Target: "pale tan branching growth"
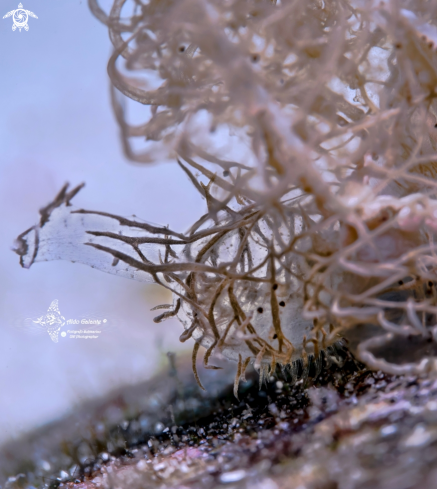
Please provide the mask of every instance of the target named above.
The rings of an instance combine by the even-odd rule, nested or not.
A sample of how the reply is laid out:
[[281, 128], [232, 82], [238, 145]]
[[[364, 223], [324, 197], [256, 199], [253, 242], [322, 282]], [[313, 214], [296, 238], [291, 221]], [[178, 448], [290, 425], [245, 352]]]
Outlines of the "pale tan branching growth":
[[[434, 243], [437, 231], [437, 104], [437, 4], [425, 1], [294, 0], [278, 2], [266, 0], [152, 0], [148, 2], [116, 0], [109, 14], [104, 13], [95, 0], [89, 0], [92, 11], [108, 28], [114, 51], [107, 68], [113, 85], [112, 99], [126, 155], [138, 163], [148, 163], [167, 156], [177, 159], [181, 169], [205, 199], [209, 210], [185, 233], [103, 213], [73, 209], [64, 190], [39, 224], [19, 237], [18, 248], [24, 267], [40, 259], [73, 258], [105, 270], [143, 280], [146, 276], [174, 291], [174, 306], [159, 316], [157, 322], [176, 314], [184, 326], [181, 342], [194, 337], [193, 367], [199, 344], [205, 346], [204, 366], [211, 369], [210, 356], [219, 351], [239, 363], [234, 392], [249, 363], [253, 363], [263, 377], [279, 365], [286, 367], [298, 360], [306, 373], [313, 362], [316, 372], [321, 368], [320, 352], [329, 351], [335, 362], [335, 343], [345, 337], [360, 359], [372, 367], [396, 373], [437, 371], [437, 292], [437, 251]], [[127, 99], [143, 104], [144, 122], [133, 125]], [[67, 233], [62, 246], [56, 233]], [[59, 223], [71, 223], [72, 234]]]

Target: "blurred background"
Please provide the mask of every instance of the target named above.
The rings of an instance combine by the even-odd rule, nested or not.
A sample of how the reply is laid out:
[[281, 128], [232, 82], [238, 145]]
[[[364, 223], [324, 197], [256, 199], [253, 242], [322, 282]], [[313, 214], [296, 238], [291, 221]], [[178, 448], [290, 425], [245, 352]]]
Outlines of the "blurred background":
[[[74, 185], [86, 181], [86, 186], [74, 200], [75, 205], [88, 209], [105, 211], [127, 216], [134, 214], [150, 222], [170, 225], [173, 229], [183, 231], [206, 210], [206, 205], [174, 162], [164, 161], [152, 166], [134, 166], [122, 156], [116, 124], [111, 110], [106, 65], [111, 49], [106, 28], [92, 16], [85, 0], [54, 1], [22, 0], [23, 8], [35, 13], [39, 19], [29, 18], [29, 31], [12, 31], [12, 18], [0, 19], [0, 196], [0, 443], [65, 414], [84, 400], [101, 395], [120, 385], [133, 384], [151, 377], [167, 359], [166, 352], [190, 348], [191, 344], [180, 344], [178, 339], [182, 329], [176, 319], [157, 325], [151, 320], [158, 313], [150, 312], [150, 307], [172, 300], [159, 286], [139, 283], [99, 272], [80, 264], [61, 262], [36, 263], [30, 270], [21, 269], [17, 255], [11, 251], [15, 237], [39, 220], [38, 210], [49, 202], [67, 181]], [[52, 342], [48, 334], [26, 329], [26, 319], [43, 316], [54, 299], [58, 299], [60, 312], [66, 319], [92, 316], [108, 318], [108, 326], [96, 340], [78, 340], [60, 338], [59, 343]], [[0, 17], [17, 8], [19, 0], [3, 0]]]

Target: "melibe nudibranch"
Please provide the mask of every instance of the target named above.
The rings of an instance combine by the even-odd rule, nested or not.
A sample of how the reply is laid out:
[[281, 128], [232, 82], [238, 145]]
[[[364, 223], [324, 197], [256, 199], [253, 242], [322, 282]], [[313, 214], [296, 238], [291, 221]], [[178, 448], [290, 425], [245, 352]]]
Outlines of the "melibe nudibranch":
[[306, 378], [310, 370], [317, 376], [323, 364], [334, 361], [340, 364], [343, 337], [355, 354], [370, 367], [397, 374], [408, 373], [421, 374], [436, 370], [437, 310], [436, 276], [437, 256], [434, 240], [437, 229], [437, 202], [419, 193], [400, 198], [389, 195], [374, 197], [368, 187], [351, 185], [352, 191], [337, 198], [349, 212], [315, 219], [316, 209], [314, 200], [301, 192], [270, 207], [242, 202], [231, 207], [229, 202], [215, 202], [207, 186], [202, 186], [211, 209], [184, 234], [134, 218], [124, 218], [109, 213], [79, 209], [69, 203], [83, 185], [69, 191], [66, 184], [54, 201], [40, 211], [40, 222], [17, 237], [15, 250], [20, 256], [21, 265], [28, 269], [34, 262], [60, 259], [84, 263], [100, 270], [136, 280], [160, 284], [173, 292], [174, 300], [171, 306], [158, 306], [167, 310], [155, 318], [155, 323], [176, 315], [184, 327], [180, 340], [194, 339], [193, 368], [198, 384], [202, 386], [196, 370], [196, 358], [200, 345], [206, 348], [204, 366], [211, 369], [210, 356], [215, 351], [238, 363], [234, 393], [238, 394], [238, 386], [250, 362], [260, 373], [260, 381], [281, 365], [295, 380], [297, 373]]

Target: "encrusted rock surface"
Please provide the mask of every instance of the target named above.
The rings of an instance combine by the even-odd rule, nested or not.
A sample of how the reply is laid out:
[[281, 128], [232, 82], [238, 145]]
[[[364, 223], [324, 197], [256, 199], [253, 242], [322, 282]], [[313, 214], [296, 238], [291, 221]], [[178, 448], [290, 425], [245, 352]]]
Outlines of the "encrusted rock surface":
[[240, 386], [239, 402], [232, 394], [232, 372], [229, 365], [220, 371], [198, 369], [208, 390], [203, 394], [192, 379], [188, 361], [178, 358], [176, 370], [173, 357], [169, 375], [168, 368], [151, 381], [139, 386], [132, 386], [116, 392], [104, 399], [87, 403], [70, 415], [2, 448], [0, 467], [5, 477], [2, 488], [36, 487], [80, 489], [116, 488], [129, 489], [151, 488], [206, 489], [219, 487], [257, 489], [347, 489], [352, 488], [417, 489], [437, 487], [437, 380], [429, 378], [395, 377], [365, 370], [347, 354], [343, 365], [324, 368], [317, 381], [302, 379], [292, 386], [282, 371], [260, 390], [255, 374]]

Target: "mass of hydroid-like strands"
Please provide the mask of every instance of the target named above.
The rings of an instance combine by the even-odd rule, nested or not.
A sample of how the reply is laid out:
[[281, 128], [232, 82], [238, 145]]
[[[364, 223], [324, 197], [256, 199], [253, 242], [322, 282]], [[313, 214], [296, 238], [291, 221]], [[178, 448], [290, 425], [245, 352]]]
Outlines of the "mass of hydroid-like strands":
[[[141, 280], [150, 279], [174, 291], [174, 303], [156, 321], [177, 315], [185, 328], [180, 340], [194, 339], [193, 368], [200, 344], [205, 347], [204, 366], [211, 369], [210, 356], [217, 351], [238, 363], [235, 392], [249, 362], [261, 372], [261, 379], [278, 365], [316, 375], [324, 362], [339, 361], [335, 348], [342, 337], [364, 363], [393, 373], [437, 371], [437, 348], [435, 235], [437, 231], [436, 168], [437, 122], [434, 110], [437, 84], [437, 7], [425, 2], [294, 1], [282, 2], [236, 0], [227, 2], [198, 0], [134, 2], [116, 0], [108, 15], [92, 0], [91, 9], [107, 26], [115, 49], [107, 68], [113, 85], [112, 100], [127, 157], [144, 164], [171, 155], [207, 202], [207, 212], [185, 233], [105, 213], [73, 208], [66, 187], [42, 213], [41, 223], [19, 236], [17, 250], [25, 267], [38, 260], [65, 259], [84, 262], [102, 270]], [[144, 104], [144, 123], [136, 125], [130, 122], [128, 99]]]

